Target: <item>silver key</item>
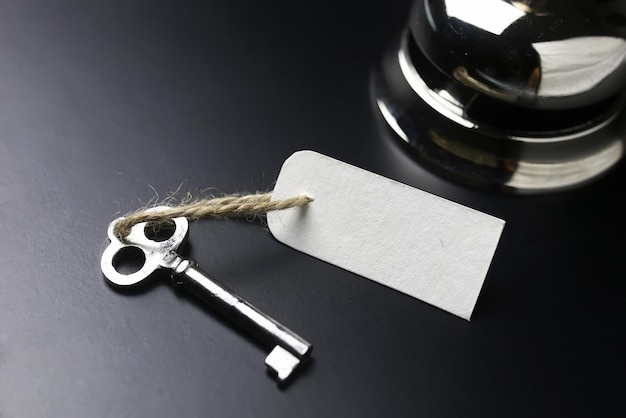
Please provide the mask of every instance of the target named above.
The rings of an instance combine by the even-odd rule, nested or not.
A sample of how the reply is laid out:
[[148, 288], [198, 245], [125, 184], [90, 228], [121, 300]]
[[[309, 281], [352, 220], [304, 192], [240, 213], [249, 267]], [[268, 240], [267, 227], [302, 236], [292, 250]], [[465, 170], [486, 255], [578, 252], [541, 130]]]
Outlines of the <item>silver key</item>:
[[[113, 227], [120, 217], [109, 224], [108, 233], [110, 243], [103, 253], [101, 259], [101, 269], [108, 281], [117, 286], [130, 286], [138, 283], [146, 278], [158, 268], [170, 268], [173, 283], [189, 290], [226, 316], [245, 328], [261, 341], [272, 344], [273, 348], [265, 360], [266, 365], [275, 372], [279, 381], [283, 382], [291, 376], [294, 371], [311, 353], [312, 345], [286, 327], [262, 312], [200, 269], [194, 261], [180, 257], [176, 251], [187, 236], [188, 222], [186, 218], [173, 218], [175, 229], [170, 237], [162, 241], [153, 240], [145, 235], [146, 223], [135, 224], [125, 242], [120, 241], [113, 232]], [[139, 254], [143, 252], [144, 262], [140, 269], [130, 274], [121, 273], [116, 268], [117, 258], [126, 252], [134, 252]]]

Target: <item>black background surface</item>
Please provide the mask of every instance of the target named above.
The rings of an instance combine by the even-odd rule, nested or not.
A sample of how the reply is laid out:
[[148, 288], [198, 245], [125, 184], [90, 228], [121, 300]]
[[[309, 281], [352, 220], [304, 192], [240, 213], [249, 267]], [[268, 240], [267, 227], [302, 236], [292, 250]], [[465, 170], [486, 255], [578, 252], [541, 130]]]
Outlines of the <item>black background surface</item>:
[[[624, 163], [594, 184], [566, 193], [520, 197], [491, 194], [454, 185], [421, 169], [381, 128], [370, 99], [369, 74], [378, 57], [407, 19], [409, 1], [227, 2], [223, 1], [0, 1], [0, 220], [2, 227], [0, 285], [0, 417], [252, 417], [486, 417], [623, 416], [626, 328]], [[208, 221], [191, 224], [188, 255], [243, 296], [315, 344], [311, 363], [288, 387], [279, 390], [262, 363], [268, 350], [159, 276], [143, 289], [131, 292], [116, 291], [104, 282], [98, 260], [106, 242], [106, 227], [112, 219], [179, 188], [184, 192], [213, 187], [215, 194], [271, 190], [282, 163], [293, 151], [311, 149], [504, 219], [507, 223], [471, 323], [286, 247], [272, 237], [261, 220]]]

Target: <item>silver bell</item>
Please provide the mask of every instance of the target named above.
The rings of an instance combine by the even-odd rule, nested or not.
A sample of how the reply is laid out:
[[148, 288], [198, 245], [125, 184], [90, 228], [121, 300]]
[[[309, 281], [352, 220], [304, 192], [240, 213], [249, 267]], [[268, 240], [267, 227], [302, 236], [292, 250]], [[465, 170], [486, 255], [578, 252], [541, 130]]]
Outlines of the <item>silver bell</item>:
[[374, 77], [374, 92], [377, 105], [386, 122], [423, 164], [441, 173], [471, 184], [521, 193], [533, 193], [566, 189], [589, 182], [613, 167], [624, 155], [626, 131], [626, 0], [419, 0], [414, 2], [407, 27], [381, 60]]

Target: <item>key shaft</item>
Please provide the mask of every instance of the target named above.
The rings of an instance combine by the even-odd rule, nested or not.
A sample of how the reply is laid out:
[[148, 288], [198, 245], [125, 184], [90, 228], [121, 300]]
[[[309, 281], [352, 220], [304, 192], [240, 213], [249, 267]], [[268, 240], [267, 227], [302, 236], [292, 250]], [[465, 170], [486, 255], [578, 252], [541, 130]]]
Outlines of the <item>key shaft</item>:
[[312, 350], [312, 345], [298, 335], [251, 304], [197, 266], [193, 260], [180, 259], [173, 271], [172, 276], [173, 283], [190, 291], [226, 317], [245, 329], [263, 342], [278, 345], [287, 350], [300, 359], [306, 358]]

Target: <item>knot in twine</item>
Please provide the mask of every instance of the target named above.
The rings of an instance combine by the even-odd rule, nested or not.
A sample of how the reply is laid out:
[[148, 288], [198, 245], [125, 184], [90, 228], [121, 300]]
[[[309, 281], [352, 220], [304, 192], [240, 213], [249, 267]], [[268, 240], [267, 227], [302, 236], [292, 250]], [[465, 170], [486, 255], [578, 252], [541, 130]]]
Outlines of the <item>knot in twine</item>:
[[185, 217], [190, 220], [196, 220], [213, 218], [246, 217], [260, 215], [270, 211], [287, 209], [306, 205], [314, 199], [310, 196], [302, 195], [271, 201], [271, 193], [257, 193], [246, 195], [234, 195], [216, 198], [192, 200], [194, 201], [185, 200], [177, 205], [157, 210], [141, 210], [130, 214], [117, 221], [113, 228], [113, 233], [123, 241], [130, 234], [132, 227], [140, 223], [149, 222], [157, 225], [166, 223], [177, 217]]

